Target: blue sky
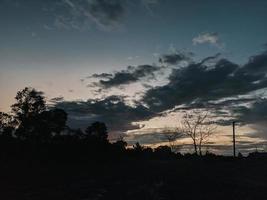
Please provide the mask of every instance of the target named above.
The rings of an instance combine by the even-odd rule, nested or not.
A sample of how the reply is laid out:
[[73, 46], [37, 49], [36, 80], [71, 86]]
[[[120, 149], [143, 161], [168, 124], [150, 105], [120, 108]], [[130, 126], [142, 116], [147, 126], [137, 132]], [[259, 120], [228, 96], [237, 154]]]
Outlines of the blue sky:
[[[236, 62], [244, 62], [250, 56], [261, 50], [262, 46], [266, 43], [266, 25], [265, 21], [267, 8], [266, 1], [200, 1], [176, 1], [172, 0], [162, 1], [122, 1], [123, 9], [116, 19], [116, 23], [101, 26], [89, 17], [84, 16], [74, 17], [73, 10], [65, 0], [52, 1], [31, 0], [23, 1], [8, 1], [2, 0], [0, 5], [1, 13], [1, 60], [11, 68], [15, 68], [21, 64], [30, 65], [27, 67], [38, 68], [39, 66], [32, 66], [30, 61], [46, 59], [52, 61], [58, 59], [67, 63], [63, 66], [55, 66], [53, 62], [47, 67], [56, 68], [69, 68], [68, 64], [72, 59], [83, 60], [107, 67], [108, 62], [111, 67], [121, 68], [130, 63], [124, 58], [138, 56], [137, 63], [148, 63], [155, 62], [152, 53], [166, 53], [171, 45], [178, 49], [186, 49], [193, 52], [199, 57], [207, 56], [217, 52], [222, 52]], [[207, 32], [216, 32], [224, 45], [224, 49], [219, 49], [211, 45], [192, 45], [192, 39], [198, 35]], [[60, 25], [57, 21], [61, 16], [70, 17]], [[15, 56], [23, 60], [23, 63], [13, 61], [8, 57]], [[73, 1], [76, 7], [87, 1]], [[77, 23], [76, 27], [70, 23]]]
[[[250, 66], [259, 65], [266, 66], [265, 57], [267, 28], [266, 24], [267, 12], [267, 2], [263, 0], [250, 1], [246, 0], [223, 1], [205, 0], [201, 1], [193, 0], [110, 0], [53, 0], [49, 1], [35, 0], [0, 0], [0, 89], [1, 95], [0, 110], [8, 111], [16, 92], [26, 86], [32, 86], [45, 92], [48, 100], [55, 97], [63, 97], [65, 102], [91, 99], [95, 97], [102, 98], [107, 98], [112, 95], [127, 95], [127, 103], [133, 106], [135, 100], [147, 106], [151, 111], [164, 112], [177, 106], [181, 106], [185, 103], [182, 99], [186, 97], [186, 101], [193, 103], [199, 98], [207, 103], [211, 100], [221, 100], [225, 98], [243, 98], [242, 95], [254, 96], [260, 92], [264, 104], [265, 84], [254, 86], [259, 81], [265, 82], [264, 78], [254, 77], [260, 73]], [[215, 64], [220, 58], [239, 65], [237, 69], [247, 66], [248, 72], [254, 75], [252, 82], [235, 92], [229, 92], [227, 79], [224, 84], [217, 86], [224, 88], [226, 92], [218, 94], [208, 93], [209, 99], [196, 93], [194, 97], [183, 93], [167, 106], [158, 108], [154, 105], [149, 105], [149, 98], [157, 99], [160, 91], [172, 86], [172, 79], [179, 68], [186, 65], [197, 64], [206, 58], [220, 54], [210, 65], [220, 66]], [[147, 112], [146, 114], [131, 110], [133, 114], [131, 123], [138, 121], [147, 124], [147, 129], [164, 127], [167, 119], [149, 123], [155, 116]], [[85, 78], [92, 74], [109, 73], [112, 78], [103, 80], [112, 80], [103, 85], [100, 79]], [[255, 129], [254, 122], [249, 121], [253, 126], [245, 128], [246, 132], [262, 132], [262, 124]], [[166, 55], [176, 56], [175, 63], [168, 63]], [[257, 54], [257, 58], [249, 66], [249, 59]], [[118, 83], [124, 75], [132, 79]], [[121, 131], [133, 130], [127, 124]], [[100, 116], [105, 115], [105, 119], [110, 120], [106, 113], [96, 113]], [[152, 87], [167, 86], [158, 90]], [[126, 68], [131, 65], [137, 67], [133, 69]], [[258, 100], [254, 98], [249, 107]], [[193, 83], [196, 76], [191, 76]], [[234, 112], [234, 116], [242, 114]], [[254, 111], [246, 111], [254, 115]], [[98, 88], [98, 94], [93, 93]], [[150, 67], [141, 67], [148, 64]], [[181, 91], [180, 84], [177, 90]], [[195, 81], [201, 81], [198, 77]], [[152, 73], [156, 78], [151, 77]], [[160, 57], [163, 62], [159, 62]], [[107, 86], [112, 83], [112, 87]]]

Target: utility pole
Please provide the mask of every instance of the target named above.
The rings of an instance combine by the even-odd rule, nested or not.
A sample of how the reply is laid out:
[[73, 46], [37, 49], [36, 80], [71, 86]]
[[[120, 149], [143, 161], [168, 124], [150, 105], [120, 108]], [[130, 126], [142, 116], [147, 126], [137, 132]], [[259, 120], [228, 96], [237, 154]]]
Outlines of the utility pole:
[[236, 155], [236, 151], [235, 140], [235, 123], [237, 122], [233, 121], [233, 155], [235, 159]]

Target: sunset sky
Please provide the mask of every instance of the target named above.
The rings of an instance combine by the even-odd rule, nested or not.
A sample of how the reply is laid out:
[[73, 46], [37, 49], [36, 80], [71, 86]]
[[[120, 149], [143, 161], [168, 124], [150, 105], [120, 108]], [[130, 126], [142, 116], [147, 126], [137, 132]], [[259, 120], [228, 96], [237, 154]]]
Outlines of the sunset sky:
[[[205, 0], [201, 1], [197, 0], [0, 0], [0, 110], [8, 113], [17, 91], [29, 85], [44, 92], [48, 103], [66, 110], [69, 115], [69, 125], [74, 128], [86, 126], [97, 119], [106, 123], [113, 138], [123, 133], [129, 144], [138, 141], [142, 144], [149, 145], [165, 144], [166, 140], [162, 133], [163, 129], [176, 127], [184, 111], [193, 110], [209, 111], [218, 127], [216, 136], [210, 139], [210, 150], [227, 153], [231, 152], [231, 121], [237, 120], [238, 150], [244, 153], [256, 148], [265, 148], [267, 136], [267, 90], [267, 0], [261, 0]], [[188, 140], [184, 138], [177, 142], [187, 148]]]

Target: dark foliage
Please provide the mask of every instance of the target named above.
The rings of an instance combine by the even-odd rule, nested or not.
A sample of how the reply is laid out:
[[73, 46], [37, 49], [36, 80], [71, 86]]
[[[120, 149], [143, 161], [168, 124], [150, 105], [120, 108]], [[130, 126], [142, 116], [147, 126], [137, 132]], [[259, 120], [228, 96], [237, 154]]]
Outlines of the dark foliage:
[[89, 126], [85, 131], [85, 133], [86, 133], [88, 137], [93, 137], [102, 141], [107, 141], [108, 135], [107, 131], [107, 127], [106, 127], [105, 123], [101, 122], [95, 122]]

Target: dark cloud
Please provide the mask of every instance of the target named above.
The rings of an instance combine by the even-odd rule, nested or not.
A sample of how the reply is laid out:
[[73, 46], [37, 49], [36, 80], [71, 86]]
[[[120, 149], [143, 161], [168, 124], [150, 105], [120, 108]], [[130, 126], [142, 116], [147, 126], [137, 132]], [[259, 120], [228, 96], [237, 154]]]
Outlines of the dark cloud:
[[232, 122], [237, 120], [237, 112], [234, 111], [244, 107], [240, 105], [248, 105], [253, 104], [256, 100], [257, 97], [250, 96], [252, 97], [237, 97], [233, 98], [221, 99], [217, 101], [199, 101], [199, 103], [196, 99], [193, 103], [185, 104], [162, 114], [163, 117], [169, 113], [179, 111], [179, 112], [183, 112], [194, 109], [200, 109], [210, 111], [214, 117], [212, 121], [216, 124], [219, 125], [223, 126], [227, 126], [232, 124]]
[[141, 65], [136, 67], [130, 66], [125, 70], [120, 71], [113, 74], [105, 74], [107, 73], [101, 74], [96, 74], [92, 75], [92, 77], [97, 78], [104, 78], [97, 82], [93, 82], [91, 86], [98, 86], [104, 89], [105, 89], [113, 87], [117, 87], [128, 84], [143, 80], [143, 79], [147, 80], [154, 79], [155, 77], [155, 72], [159, 71], [163, 67], [160, 67], [152, 65]]
[[244, 94], [259, 89], [267, 87], [266, 69], [267, 54], [264, 53], [257, 56], [252, 57], [246, 65], [240, 66], [225, 59], [221, 59], [215, 63], [207, 65], [206, 63], [211, 57], [203, 59], [201, 62], [191, 64], [186, 67], [174, 69], [169, 77], [169, 83], [166, 85], [153, 88], [147, 91], [142, 101], [151, 108], [153, 111], [158, 112], [173, 108], [178, 105], [185, 104], [190, 104], [197, 99], [200, 102], [206, 102], [210, 100], [216, 100], [227, 97]]
[[102, 73], [100, 74], [93, 74], [87, 78], [111, 78], [113, 75], [109, 73]]
[[144, 83], [141, 85], [145, 88], [146, 88], [150, 89], [154, 87], [149, 84], [145, 83]]
[[213, 109], [224, 108], [228, 108], [233, 106], [242, 104], [247, 103], [249, 103], [255, 101], [255, 99], [254, 97], [248, 98], [250, 97], [240, 97], [238, 98], [229, 99], [225, 99], [215, 102], [200, 102], [199, 104], [195, 103], [194, 104], [190, 104], [190, 106], [194, 106], [192, 105], [196, 104], [195, 107], [200, 107]]
[[185, 104], [184, 106], [180, 106], [177, 108], [173, 109], [173, 111], [183, 110], [198, 109], [209, 109], [221, 116], [227, 116], [231, 113], [227, 112], [227, 110], [231, 110], [236, 108], [240, 106], [238, 105], [244, 104], [251, 103], [255, 102], [256, 98], [256, 97], [251, 96], [253, 97], [237, 97], [229, 99], [221, 99], [217, 101], [202, 101], [201, 99], [197, 100], [196, 100], [192, 103]]
[[123, 132], [130, 129], [139, 128], [139, 127], [132, 124], [132, 122], [143, 120], [150, 118], [156, 115], [150, 111], [145, 107], [139, 104], [133, 107], [126, 104], [123, 97], [117, 96], [111, 96], [104, 99], [93, 100], [89, 100], [85, 102], [77, 101], [70, 102], [64, 101], [66, 102], [60, 102], [56, 104], [56, 107], [64, 109], [69, 115], [69, 126], [77, 128], [79, 127], [84, 128], [94, 121], [102, 121], [106, 123], [109, 128], [110, 132]]
[[241, 74], [248, 76], [253, 76], [254, 80], [257, 81], [257, 79], [260, 80], [262, 80], [264, 77], [267, 71], [267, 52], [264, 52], [264, 53], [254, 56], [253, 56], [249, 59], [248, 63], [243, 66], [238, 72], [239, 76]]
[[159, 62], [163, 64], [172, 65], [176, 65], [182, 61], [190, 61], [192, 56], [193, 56], [193, 53], [173, 53], [171, 54], [167, 54], [163, 55], [159, 58]]
[[241, 123], [255, 123], [259, 122], [260, 123], [264, 121], [265, 122], [267, 122], [267, 99], [265, 98], [260, 98], [251, 105], [249, 106], [240, 106], [236, 108], [233, 110], [236, 115], [237, 113], [238, 119], [238, 121]]
[[[207, 69], [207, 67], [201, 63], [195, 63], [183, 68], [174, 69], [169, 77], [169, 82], [167, 85], [156, 87], [152, 89], [148, 90], [144, 97], [143, 102], [147, 104], [152, 110], [161, 111], [173, 108], [177, 105], [188, 103], [191, 103], [194, 99], [201, 98], [212, 98], [215, 94], [220, 95], [222, 94], [219, 91], [221, 87], [225, 82], [229, 75], [235, 71], [238, 67], [238, 66], [226, 60], [220, 60], [214, 67], [214, 69]], [[214, 93], [213, 95], [210, 93]]]
[[53, 103], [56, 103], [64, 101], [64, 97], [60, 96], [61, 97], [55, 97], [50, 99], [49, 101]]
[[207, 57], [203, 59], [200, 63], [200, 65], [207, 64], [212, 61], [216, 61], [216, 59], [218, 59], [221, 54], [219, 53], [215, 54], [217, 55]]

